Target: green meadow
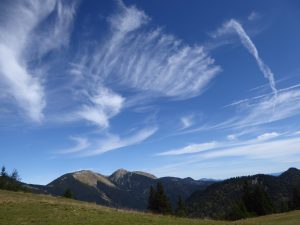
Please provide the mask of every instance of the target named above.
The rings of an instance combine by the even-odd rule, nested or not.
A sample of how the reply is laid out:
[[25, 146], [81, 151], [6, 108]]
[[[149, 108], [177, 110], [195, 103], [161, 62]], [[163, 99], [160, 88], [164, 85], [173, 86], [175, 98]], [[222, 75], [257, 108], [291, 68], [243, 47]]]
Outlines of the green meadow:
[[147, 213], [143, 213], [132, 211], [120, 210], [99, 206], [95, 204], [82, 202], [63, 198], [50, 196], [0, 190], [0, 225], [25, 225], [29, 224], [40, 225], [48, 225], [52, 224], [57, 225], [166, 225], [170, 224], [175, 225], [236, 225], [300, 225], [300, 211], [296, 211], [280, 214], [275, 214], [266, 216], [231, 222], [225, 221], [218, 221], [199, 219], [189, 219], [170, 216], [155, 215]]

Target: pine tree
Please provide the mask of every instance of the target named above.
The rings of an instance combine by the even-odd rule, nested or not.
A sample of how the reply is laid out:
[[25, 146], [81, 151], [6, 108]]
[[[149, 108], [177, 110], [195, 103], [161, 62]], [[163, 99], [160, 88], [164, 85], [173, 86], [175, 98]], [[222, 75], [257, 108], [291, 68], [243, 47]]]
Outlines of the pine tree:
[[273, 208], [272, 203], [267, 193], [262, 186], [261, 187], [260, 185], [256, 187], [253, 194], [254, 195], [254, 199], [255, 211], [259, 216], [269, 214], [273, 212]]
[[294, 187], [293, 192], [291, 204], [290, 209], [293, 210], [299, 210], [300, 208], [300, 189], [298, 187]]
[[234, 205], [233, 206], [230, 213], [226, 216], [226, 219], [232, 220], [236, 220], [245, 218], [249, 217], [249, 214], [244, 203], [243, 202], [239, 202]]
[[243, 197], [242, 199], [245, 206], [248, 212], [253, 215], [265, 215], [273, 212], [273, 206], [271, 201], [267, 193], [264, 189], [262, 185], [256, 185], [254, 189], [249, 187], [251, 186], [247, 183], [245, 183], [243, 190]]
[[19, 175], [17, 170], [15, 168], [10, 176], [10, 178], [14, 180], [15, 181], [20, 181], [21, 179]]
[[67, 188], [64, 193], [63, 196], [63, 197], [68, 198], [73, 198], [73, 195], [70, 188]]
[[7, 175], [5, 166], [2, 166], [1, 171], [1, 175], [2, 177], [6, 177]]
[[150, 188], [148, 201], [148, 205], [147, 209], [150, 210], [152, 210], [153, 211], [155, 207], [154, 204], [155, 206], [155, 197], [156, 193], [153, 187], [151, 186]]
[[158, 182], [157, 185], [156, 196], [155, 200], [158, 206], [158, 212], [164, 214], [168, 214], [172, 213], [172, 210], [169, 198], [165, 195], [164, 188], [161, 182]]
[[171, 204], [169, 199], [165, 194], [163, 186], [161, 182], [158, 182], [156, 186], [156, 190], [152, 187], [151, 187], [149, 192], [148, 207], [149, 210], [155, 213], [167, 214], [171, 214], [172, 213], [172, 209]]
[[187, 215], [187, 211], [183, 200], [181, 196], [178, 197], [177, 206], [175, 210], [175, 215], [181, 217], [185, 217]]

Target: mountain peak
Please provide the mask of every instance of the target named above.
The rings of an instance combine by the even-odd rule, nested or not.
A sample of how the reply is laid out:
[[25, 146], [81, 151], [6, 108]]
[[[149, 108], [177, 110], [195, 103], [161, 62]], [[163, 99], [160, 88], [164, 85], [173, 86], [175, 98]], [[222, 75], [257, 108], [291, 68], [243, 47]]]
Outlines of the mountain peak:
[[292, 167], [290, 168], [286, 171], [281, 174], [281, 176], [286, 176], [296, 174], [300, 172], [300, 170], [299, 170], [296, 168]]
[[75, 179], [81, 182], [89, 185], [90, 186], [96, 187], [98, 182], [101, 182], [111, 187], [115, 187], [115, 185], [109, 180], [104, 176], [98, 173], [92, 172], [94, 171], [86, 170], [82, 170], [80, 171], [74, 172], [72, 175]]
[[119, 177], [121, 177], [128, 173], [128, 172], [130, 172], [125, 169], [121, 168], [117, 170], [110, 176]]
[[157, 179], [158, 178], [154, 175], [146, 172], [140, 171], [133, 171], [133, 173], [143, 176], [153, 179]]
[[110, 175], [110, 178], [114, 180], [118, 180], [122, 178], [127, 174], [135, 174], [146, 177], [153, 179], [157, 179], [157, 177], [149, 173], [144, 172], [140, 171], [135, 171], [131, 172], [126, 170], [126, 169], [121, 168], [121, 169], [116, 170], [113, 174]]

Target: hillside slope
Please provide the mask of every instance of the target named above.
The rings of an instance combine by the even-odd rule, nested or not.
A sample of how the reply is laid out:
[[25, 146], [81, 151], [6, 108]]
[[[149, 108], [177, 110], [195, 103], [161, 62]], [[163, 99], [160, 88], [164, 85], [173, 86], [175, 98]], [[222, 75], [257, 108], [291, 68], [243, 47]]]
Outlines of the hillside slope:
[[204, 189], [214, 181], [198, 181], [191, 178], [186, 178], [184, 179], [172, 177], [157, 178], [153, 175], [143, 172], [136, 171], [134, 172], [130, 172], [123, 169], [119, 169], [109, 176], [105, 176], [91, 171], [85, 170], [66, 174], [56, 179], [47, 185], [46, 186], [36, 185], [31, 185], [35, 190], [37, 192], [42, 192], [51, 194], [61, 196], [67, 188], [70, 188], [76, 200], [94, 202], [98, 204], [120, 208], [126, 208], [144, 210], [147, 208], [148, 195], [150, 187], [156, 185], [157, 182], [162, 182], [165, 188], [166, 193], [170, 199], [174, 208], [179, 195], [180, 196], [185, 199], [191, 195], [195, 191]]
[[21, 224], [26, 225], [34, 225], [38, 224], [49, 225], [75, 225], [121, 225], [194, 225], [296, 225], [300, 224], [300, 211], [294, 211], [289, 213], [279, 214], [245, 220], [233, 222], [227, 222], [207, 220], [187, 219], [165, 216], [155, 215], [130, 211], [118, 210], [104, 207], [93, 204], [43, 195], [13, 192], [0, 190], [0, 225], [17, 225]]
[[293, 190], [300, 187], [300, 170], [295, 168], [291, 168], [277, 177], [268, 175], [258, 174], [258, 175], [233, 178], [217, 183], [211, 185], [210, 187], [203, 191], [197, 191], [190, 196], [187, 200], [190, 215], [196, 217], [207, 217], [219, 219], [228, 218], [230, 214], [234, 212], [241, 205], [244, 194], [245, 184], [250, 189], [254, 190], [259, 187], [266, 193], [270, 200], [273, 212], [283, 212], [289, 210], [289, 205], [292, 200], [293, 194]]

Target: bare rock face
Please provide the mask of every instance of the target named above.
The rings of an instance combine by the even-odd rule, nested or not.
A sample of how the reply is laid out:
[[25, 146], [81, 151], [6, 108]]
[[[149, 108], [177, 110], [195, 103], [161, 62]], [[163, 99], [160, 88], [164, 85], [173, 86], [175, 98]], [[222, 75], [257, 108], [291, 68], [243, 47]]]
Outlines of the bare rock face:
[[113, 174], [109, 176], [109, 179], [116, 183], [119, 183], [129, 172], [127, 170], [123, 169], [118, 169], [118, 170], [113, 173]]
[[97, 173], [87, 170], [82, 170], [84, 171], [79, 171], [72, 174], [75, 179], [79, 180], [79, 181], [88, 185], [96, 188], [98, 182], [101, 182], [107, 185], [108, 186], [115, 188], [116, 187], [107, 177]]

